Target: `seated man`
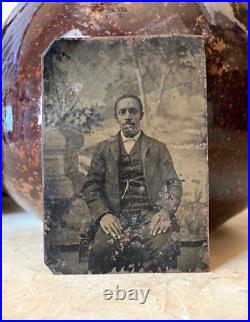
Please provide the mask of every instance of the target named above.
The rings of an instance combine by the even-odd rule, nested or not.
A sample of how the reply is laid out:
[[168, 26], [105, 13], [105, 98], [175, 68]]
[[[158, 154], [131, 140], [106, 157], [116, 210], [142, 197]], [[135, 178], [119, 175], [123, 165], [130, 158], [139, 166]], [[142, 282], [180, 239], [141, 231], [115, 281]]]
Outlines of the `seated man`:
[[160, 272], [176, 268], [176, 263], [178, 252], [178, 245], [171, 234], [178, 229], [174, 215], [181, 201], [182, 189], [181, 182], [176, 174], [170, 154], [164, 143], [158, 141], [146, 135], [140, 128], [140, 123], [143, 117], [143, 107], [140, 99], [132, 95], [127, 95], [119, 98], [115, 104], [114, 116], [119, 124], [121, 131], [113, 137], [98, 144], [93, 156], [84, 186], [84, 195], [96, 228], [94, 239], [90, 246], [89, 259], [89, 271], [93, 273], [105, 273], [113, 271], [127, 271]]

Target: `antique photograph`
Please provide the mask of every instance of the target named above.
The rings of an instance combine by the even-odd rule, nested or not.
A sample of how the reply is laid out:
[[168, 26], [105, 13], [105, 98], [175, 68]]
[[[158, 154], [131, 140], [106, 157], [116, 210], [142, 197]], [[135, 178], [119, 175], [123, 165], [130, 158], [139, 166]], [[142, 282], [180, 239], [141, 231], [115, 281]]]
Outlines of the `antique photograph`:
[[162, 36], [138, 37], [83, 39], [61, 39], [53, 43], [44, 57], [43, 68], [42, 156], [43, 162], [44, 224], [44, 243], [45, 263], [54, 274], [149, 273], [186, 272], [200, 272], [209, 270], [209, 215], [207, 135], [206, 68], [203, 38], [194, 36]]

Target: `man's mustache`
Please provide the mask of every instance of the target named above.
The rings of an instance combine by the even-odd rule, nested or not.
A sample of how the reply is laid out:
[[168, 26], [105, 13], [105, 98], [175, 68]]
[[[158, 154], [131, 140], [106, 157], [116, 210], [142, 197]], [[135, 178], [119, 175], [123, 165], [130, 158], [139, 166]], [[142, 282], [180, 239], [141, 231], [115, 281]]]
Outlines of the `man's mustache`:
[[129, 121], [128, 121], [123, 124], [124, 125], [134, 125], [134, 123]]

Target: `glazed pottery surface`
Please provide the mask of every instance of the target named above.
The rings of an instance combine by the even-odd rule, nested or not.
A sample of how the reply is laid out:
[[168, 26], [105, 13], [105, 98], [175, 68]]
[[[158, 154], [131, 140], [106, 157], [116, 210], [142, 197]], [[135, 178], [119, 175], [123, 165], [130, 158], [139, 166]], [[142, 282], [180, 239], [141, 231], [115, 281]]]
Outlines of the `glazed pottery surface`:
[[211, 227], [217, 226], [247, 206], [247, 41], [247, 5], [243, 3], [177, 3], [50, 3], [34, 2], [32, 3], [21, 3], [10, 16], [3, 29], [3, 174], [5, 187], [13, 198], [26, 209], [31, 209], [42, 215], [41, 119], [42, 95], [42, 56], [54, 41], [66, 35], [76, 38], [93, 37], [165, 35], [201, 35], [205, 42], [207, 73], [207, 89], [209, 148], [210, 221]]

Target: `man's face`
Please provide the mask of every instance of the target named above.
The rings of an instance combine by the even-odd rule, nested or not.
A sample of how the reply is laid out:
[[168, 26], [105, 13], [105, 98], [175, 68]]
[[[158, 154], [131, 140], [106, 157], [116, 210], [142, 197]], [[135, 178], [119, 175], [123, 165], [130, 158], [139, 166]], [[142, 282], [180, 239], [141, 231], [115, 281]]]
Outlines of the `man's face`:
[[142, 118], [142, 113], [141, 115], [139, 104], [136, 99], [132, 98], [124, 98], [117, 102], [116, 117], [116, 118], [123, 133], [125, 137], [132, 137], [136, 135], [140, 130], [140, 122]]

